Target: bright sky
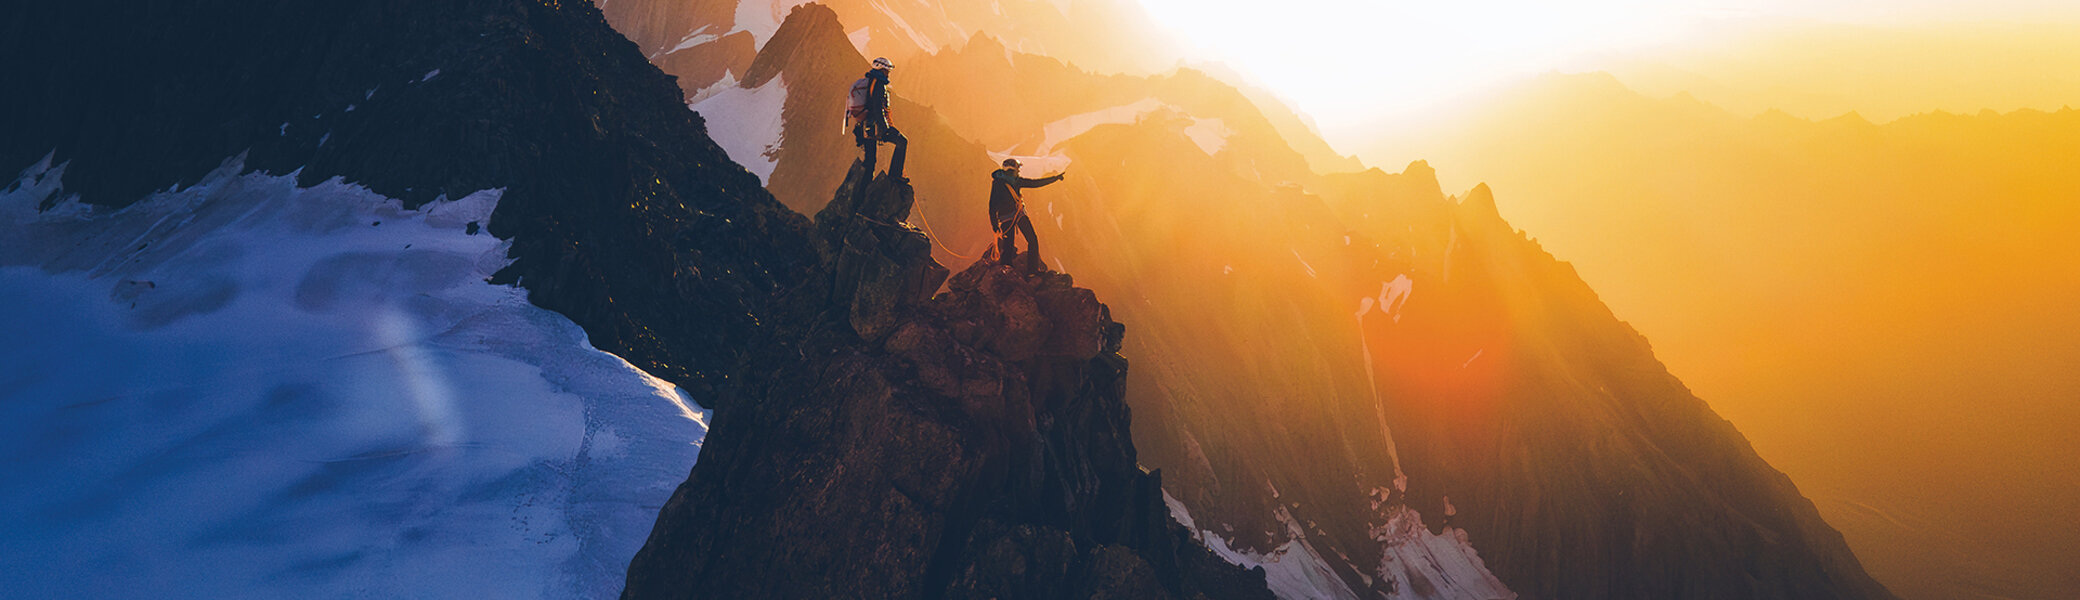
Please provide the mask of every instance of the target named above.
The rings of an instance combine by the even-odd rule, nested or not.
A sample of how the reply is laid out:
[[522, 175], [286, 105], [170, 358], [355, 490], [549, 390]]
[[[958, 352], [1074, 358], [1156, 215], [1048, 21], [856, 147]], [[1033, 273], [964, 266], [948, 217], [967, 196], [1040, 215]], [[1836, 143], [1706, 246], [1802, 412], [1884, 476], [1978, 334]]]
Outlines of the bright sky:
[[1748, 24], [1777, 21], [1810, 21], [1873, 24], [2016, 20], [2080, 14], [2080, 0], [1521, 0], [1140, 0], [1154, 18], [1202, 57], [1226, 64], [1287, 99], [1317, 120], [1333, 143], [1340, 129], [1407, 119], [1505, 81], [1554, 69], [1585, 70], [1590, 58], [1690, 39]]

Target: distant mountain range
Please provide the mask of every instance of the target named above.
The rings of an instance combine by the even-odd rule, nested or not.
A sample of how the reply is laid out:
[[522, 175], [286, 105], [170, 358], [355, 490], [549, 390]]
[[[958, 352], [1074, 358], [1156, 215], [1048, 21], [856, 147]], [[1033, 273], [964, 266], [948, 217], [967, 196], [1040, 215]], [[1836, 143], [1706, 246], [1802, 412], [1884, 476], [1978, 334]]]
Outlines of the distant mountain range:
[[[1657, 97], [1635, 92], [1611, 75], [1553, 75], [1523, 85], [1393, 141], [1395, 152], [1420, 153], [1455, 172], [1477, 174], [1496, 188], [1503, 211], [1575, 265], [1617, 312], [1654, 340], [1657, 354], [1756, 443], [1763, 455], [1798, 480], [1879, 576], [1909, 597], [1958, 597], [1983, 592], [2011, 598], [2062, 598], [2080, 590], [2066, 566], [2080, 559], [2080, 537], [2041, 529], [2080, 495], [2080, 471], [2041, 468], [2080, 451], [2065, 431], [2080, 424], [2080, 377], [2069, 367], [2080, 355], [2071, 335], [2080, 325], [2069, 299], [2080, 296], [2080, 244], [2080, 131], [2080, 109], [1930, 112], [1879, 121], [1854, 112], [1810, 120], [1779, 111], [1739, 114], [1685, 94]], [[1931, 469], [1957, 475], [1952, 484], [1923, 485]]]

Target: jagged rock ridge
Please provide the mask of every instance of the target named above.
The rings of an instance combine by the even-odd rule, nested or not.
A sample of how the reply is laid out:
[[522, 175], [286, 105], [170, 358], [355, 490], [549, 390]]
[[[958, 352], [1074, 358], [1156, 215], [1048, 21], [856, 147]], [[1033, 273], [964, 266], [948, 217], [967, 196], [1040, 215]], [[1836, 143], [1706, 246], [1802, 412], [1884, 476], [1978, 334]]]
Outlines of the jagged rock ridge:
[[1219, 561], [1172, 521], [1162, 499], [1160, 477], [1138, 467], [1124, 397], [1127, 362], [1118, 352], [1124, 330], [1089, 290], [1074, 288], [1066, 274], [1027, 275], [996, 264], [978, 263], [947, 281], [947, 291], [932, 296], [947, 272], [931, 258], [922, 232], [896, 223], [909, 212], [912, 192], [905, 181], [884, 175], [869, 182], [858, 164], [818, 220], [818, 248], [832, 267], [833, 284], [818, 316], [804, 322], [794, 359], [770, 364], [754, 375], [756, 400], [719, 408], [700, 463], [662, 512], [649, 542], [631, 565], [626, 598], [851, 597], [922, 598], [1269, 598], [1261, 578]]

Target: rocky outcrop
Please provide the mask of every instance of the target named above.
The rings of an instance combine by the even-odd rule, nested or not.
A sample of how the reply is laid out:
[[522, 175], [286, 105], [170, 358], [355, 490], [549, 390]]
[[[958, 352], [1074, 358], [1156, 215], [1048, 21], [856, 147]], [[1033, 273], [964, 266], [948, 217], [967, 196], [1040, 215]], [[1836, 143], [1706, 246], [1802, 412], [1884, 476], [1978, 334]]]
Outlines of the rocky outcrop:
[[1030, 275], [982, 262], [947, 280], [945, 292], [932, 296], [947, 272], [932, 260], [921, 233], [898, 223], [912, 203], [908, 182], [883, 175], [869, 183], [856, 167], [836, 198], [818, 217], [818, 243], [834, 278], [822, 316], [801, 326], [794, 356], [750, 373], [757, 401], [720, 406], [700, 462], [662, 511], [648, 543], [630, 566], [625, 598], [1269, 598], [1261, 576], [1219, 561], [1172, 521], [1162, 498], [1160, 475], [1140, 469], [1131, 437], [1120, 344], [1124, 331], [1092, 293], [1059, 274]]
[[910, 214], [916, 194], [904, 179], [884, 174], [869, 181], [865, 163], [856, 161], [834, 198], [817, 216], [817, 230], [824, 259], [832, 271], [834, 304], [855, 333], [864, 339], [878, 339], [887, 334], [903, 311], [930, 298], [946, 280], [949, 271], [932, 258], [931, 243], [925, 233], [901, 221]]

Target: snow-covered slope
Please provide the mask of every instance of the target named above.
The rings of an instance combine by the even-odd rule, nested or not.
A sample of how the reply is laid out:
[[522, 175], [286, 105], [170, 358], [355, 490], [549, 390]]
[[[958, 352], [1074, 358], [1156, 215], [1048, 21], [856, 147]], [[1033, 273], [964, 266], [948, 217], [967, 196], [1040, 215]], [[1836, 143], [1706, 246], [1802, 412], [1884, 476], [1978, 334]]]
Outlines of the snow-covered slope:
[[614, 596], [659, 507], [695, 460], [707, 426], [684, 392], [588, 345], [584, 331], [564, 317], [529, 304], [520, 290], [484, 282], [505, 261], [506, 243], [479, 230], [500, 198], [496, 189], [406, 212], [397, 201], [336, 180], [299, 190], [293, 176], [239, 175], [235, 160], [191, 188], [158, 193], [119, 211], [66, 202], [38, 213], [63, 171], [44, 160], [0, 198], [0, 383], [0, 481], [0, 565], [0, 587], [10, 597], [387, 598], [561, 598]]
[[733, 160], [760, 178], [761, 183], [768, 182], [777, 163], [777, 150], [782, 140], [783, 109], [788, 91], [784, 77], [774, 77], [758, 87], [728, 86], [689, 105], [691, 109], [709, 117], [709, 133]]

